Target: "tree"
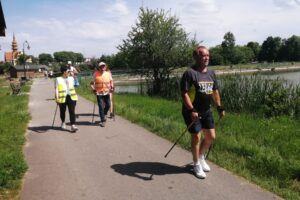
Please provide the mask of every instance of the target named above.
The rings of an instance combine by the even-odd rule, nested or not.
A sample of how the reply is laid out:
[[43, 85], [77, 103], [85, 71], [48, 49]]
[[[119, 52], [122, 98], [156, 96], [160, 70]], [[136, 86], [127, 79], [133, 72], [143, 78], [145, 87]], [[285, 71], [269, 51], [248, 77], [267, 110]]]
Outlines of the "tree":
[[225, 64], [229, 64], [233, 63], [234, 52], [235, 42], [235, 38], [233, 34], [234, 33], [228, 32], [224, 35], [224, 39], [221, 45], [223, 51], [223, 55]]
[[257, 61], [258, 59], [258, 55], [260, 50], [260, 46], [258, 42], [248, 42], [246, 46], [247, 47], [251, 49], [254, 55], [254, 59], [251, 61]]
[[38, 57], [40, 65], [41, 64], [48, 65], [50, 65], [48, 64], [53, 62], [53, 58], [51, 54], [43, 53], [41, 55], [40, 53]]
[[169, 12], [164, 12], [164, 10], [152, 10], [140, 8], [139, 16], [135, 25], [129, 33], [127, 39], [123, 40], [123, 44], [118, 46], [118, 49], [124, 54], [126, 61], [130, 67], [138, 70], [139, 74], [153, 80], [153, 94], [159, 94], [161, 91], [162, 83], [169, 80], [171, 72], [176, 68], [185, 66], [192, 62], [192, 50], [196, 45], [196, 40], [188, 40], [188, 34], [180, 27], [179, 20], [174, 16], [170, 16]]
[[244, 46], [237, 46], [235, 47], [234, 48], [234, 53], [232, 59], [232, 64], [236, 64], [243, 63], [243, 64], [251, 62], [254, 58], [254, 54], [251, 48]]
[[259, 53], [259, 61], [266, 61], [271, 62], [278, 61], [279, 59], [278, 54], [279, 56], [279, 51], [282, 46], [282, 41], [280, 37], [274, 37], [274, 38], [270, 36], [270, 37], [267, 38], [263, 43]]
[[56, 52], [52, 55], [54, 55], [54, 58], [57, 62], [62, 63], [67, 63], [67, 61], [72, 61], [72, 63], [79, 62], [83, 62], [84, 60], [84, 58], [82, 54], [81, 53], [77, 53], [69, 51], [62, 51], [60, 52]]
[[213, 47], [209, 49], [210, 55], [210, 64], [213, 65], [223, 65], [224, 63], [224, 59], [222, 53], [222, 48], [219, 46], [215, 46], [217, 47]]
[[282, 61], [300, 61], [300, 37], [298, 36], [293, 35], [293, 36], [287, 39], [288, 40], [284, 39], [283, 42], [283, 44], [279, 51], [279, 60]]

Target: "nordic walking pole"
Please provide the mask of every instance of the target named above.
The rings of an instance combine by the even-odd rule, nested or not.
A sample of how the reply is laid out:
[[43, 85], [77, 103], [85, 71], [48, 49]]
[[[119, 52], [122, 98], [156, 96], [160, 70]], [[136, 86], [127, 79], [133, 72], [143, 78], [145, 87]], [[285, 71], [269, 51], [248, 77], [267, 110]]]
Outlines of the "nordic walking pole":
[[181, 138], [183, 137], [186, 132], [197, 120], [195, 120], [191, 122], [187, 128], [183, 131], [181, 135], [176, 141], [173, 145], [165, 155], [164, 157], [166, 158], [171, 151], [176, 145]]
[[[210, 145], [207, 153], [205, 157], [205, 159], [207, 159], [212, 148], [213, 144], [212, 142], [211, 145]], [[215, 127], [217, 128], [221, 119], [221, 118], [220, 116], [217, 122], [216, 121], [216, 126]], [[215, 129], [215, 131], [216, 131], [216, 130]]]
[[52, 130], [53, 128], [56, 116], [58, 105], [57, 103], [54, 116], [52, 126]]

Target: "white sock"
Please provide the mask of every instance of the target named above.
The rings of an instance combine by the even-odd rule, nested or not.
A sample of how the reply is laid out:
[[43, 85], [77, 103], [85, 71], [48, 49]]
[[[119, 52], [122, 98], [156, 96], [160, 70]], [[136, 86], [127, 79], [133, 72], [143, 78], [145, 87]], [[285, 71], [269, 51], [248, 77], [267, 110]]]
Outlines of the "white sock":
[[194, 166], [199, 165], [200, 165], [200, 161], [198, 160], [195, 162], [194, 160]]
[[205, 158], [203, 154], [202, 153], [199, 157], [201, 160], [205, 160]]

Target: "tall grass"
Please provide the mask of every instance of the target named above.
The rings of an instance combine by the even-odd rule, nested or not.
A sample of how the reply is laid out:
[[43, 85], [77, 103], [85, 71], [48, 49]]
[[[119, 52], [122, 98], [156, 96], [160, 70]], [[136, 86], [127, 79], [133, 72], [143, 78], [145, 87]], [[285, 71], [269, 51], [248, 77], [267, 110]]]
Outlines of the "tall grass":
[[282, 79], [270, 80], [257, 75], [247, 76], [235, 75], [233, 76], [222, 76], [221, 81], [220, 88], [222, 101], [224, 105], [228, 111], [237, 112], [246, 112], [255, 113], [266, 117], [283, 116], [281, 115], [291, 116], [300, 119], [300, 85], [294, 85]]
[[[25, 133], [27, 124], [30, 118], [28, 111], [28, 95], [24, 95], [14, 96], [10, 95], [10, 89], [8, 83], [2, 78], [0, 78], [0, 146], [0, 199], [14, 199], [18, 194], [18, 192], [21, 186], [21, 180], [27, 168], [23, 155], [22, 148], [25, 142], [25, 138], [24, 133]], [[28, 92], [30, 87], [27, 85], [22, 88], [22, 92]]]

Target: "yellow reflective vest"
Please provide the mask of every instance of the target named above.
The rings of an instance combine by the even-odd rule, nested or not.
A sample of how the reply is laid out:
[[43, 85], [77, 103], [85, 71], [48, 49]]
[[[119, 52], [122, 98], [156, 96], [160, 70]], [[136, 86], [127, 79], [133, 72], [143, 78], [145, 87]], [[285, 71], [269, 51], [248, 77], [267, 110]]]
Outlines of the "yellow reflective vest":
[[68, 84], [67, 86], [66, 80], [62, 77], [57, 77], [56, 80], [56, 91], [57, 103], [65, 103], [67, 94], [67, 89], [69, 92], [69, 94], [71, 98], [73, 101], [77, 101], [78, 99], [78, 97], [75, 90], [74, 85], [74, 79], [73, 77], [69, 77], [67, 78]]

